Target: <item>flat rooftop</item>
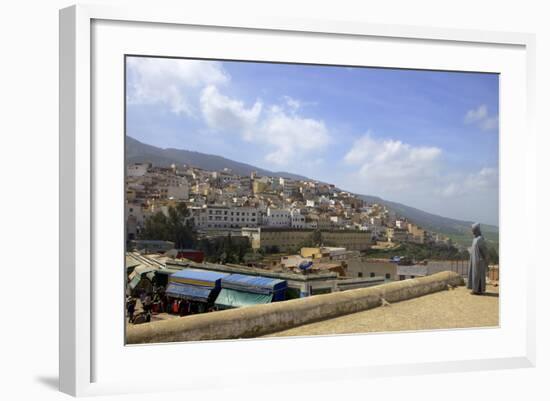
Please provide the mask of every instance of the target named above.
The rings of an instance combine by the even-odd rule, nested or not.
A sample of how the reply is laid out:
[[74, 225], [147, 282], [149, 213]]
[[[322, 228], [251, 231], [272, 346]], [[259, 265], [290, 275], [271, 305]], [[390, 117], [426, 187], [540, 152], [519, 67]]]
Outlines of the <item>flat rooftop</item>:
[[363, 311], [296, 327], [267, 335], [266, 337], [323, 335], [398, 331], [406, 331], [482, 327], [495, 327], [499, 325], [499, 287], [487, 286], [487, 294], [479, 296], [470, 294], [469, 290], [463, 285], [454, 289], [435, 293], [389, 305]]
[[312, 281], [337, 279], [338, 275], [336, 272], [328, 271], [319, 271], [309, 274], [304, 274], [296, 272], [277, 272], [265, 269], [250, 267], [242, 265], [230, 264], [223, 265], [219, 264], [205, 262], [203, 263], [198, 263], [190, 261], [180, 262], [182, 261], [171, 261], [166, 261], [166, 268], [173, 268], [176, 266], [181, 269], [185, 267], [233, 273], [237, 273], [276, 278], [297, 281]]

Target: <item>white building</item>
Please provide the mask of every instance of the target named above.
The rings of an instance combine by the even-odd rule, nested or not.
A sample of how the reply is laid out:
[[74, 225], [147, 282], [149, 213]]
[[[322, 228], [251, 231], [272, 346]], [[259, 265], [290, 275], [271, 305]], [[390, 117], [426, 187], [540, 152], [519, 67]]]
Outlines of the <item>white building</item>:
[[402, 220], [398, 220], [395, 222], [395, 226], [400, 229], [408, 229], [408, 223], [406, 221]]
[[177, 200], [189, 200], [189, 185], [186, 179], [182, 177], [177, 177], [177, 180], [171, 181], [167, 188], [167, 198]]
[[189, 197], [189, 187], [186, 185], [182, 185], [178, 186], [168, 186], [167, 189], [167, 197], [168, 199], [179, 200], [187, 200]]
[[194, 190], [192, 192], [199, 195], [207, 196], [210, 192], [211, 189], [209, 183], [202, 182], [198, 182], [197, 184], [193, 186], [192, 190]]
[[299, 183], [296, 181], [289, 179], [280, 177], [279, 180], [279, 184], [282, 188], [283, 192], [284, 195], [288, 197], [299, 190]]
[[149, 217], [150, 213], [144, 209], [140, 203], [128, 202], [125, 205], [126, 231], [126, 235], [128, 240], [136, 239], [138, 234], [144, 226], [146, 218]]
[[143, 176], [147, 173], [148, 169], [152, 167], [150, 163], [136, 163], [127, 167], [127, 176], [130, 177], [139, 177]]
[[370, 224], [373, 226], [380, 227], [382, 224], [382, 219], [379, 217], [371, 217], [370, 220]]
[[365, 206], [360, 210], [364, 213], [368, 215], [369, 214], [373, 213], [374, 209], [372, 206]]
[[145, 214], [142, 205], [138, 203], [126, 203], [125, 208], [126, 215], [127, 217], [131, 216], [135, 217], [138, 224], [143, 225], [144, 223], [145, 218]]
[[319, 199], [319, 203], [322, 207], [322, 205], [329, 206], [333, 206], [335, 205], [335, 201], [332, 199], [330, 199], [325, 196], [320, 196]]
[[195, 223], [197, 227], [208, 230], [209, 229], [225, 229], [249, 227], [257, 227], [261, 220], [259, 211], [257, 208], [247, 207], [231, 207], [223, 206], [209, 205], [200, 209], [200, 213], [195, 212]]
[[[268, 208], [266, 215], [265, 223], [264, 225], [272, 227], [291, 227], [291, 212], [287, 209], [280, 209]], [[305, 218], [304, 221], [305, 223]]]
[[305, 217], [306, 216], [302, 215], [300, 211], [296, 209], [294, 209], [290, 211], [291, 217], [291, 227], [301, 229], [306, 228], [306, 224]]
[[240, 185], [240, 183], [241, 177], [225, 171], [223, 172], [219, 172], [215, 171], [211, 173], [211, 175], [213, 179], [219, 179], [221, 183], [225, 186], [226, 185]]

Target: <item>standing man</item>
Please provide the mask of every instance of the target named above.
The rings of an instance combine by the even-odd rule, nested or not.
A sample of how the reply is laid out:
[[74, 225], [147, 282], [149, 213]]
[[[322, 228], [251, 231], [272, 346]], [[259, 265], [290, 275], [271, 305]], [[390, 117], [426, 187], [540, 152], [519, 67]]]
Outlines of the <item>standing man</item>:
[[150, 295], [148, 293], [145, 297], [143, 304], [143, 310], [145, 314], [146, 320], [146, 322], [150, 322], [151, 318], [152, 303], [152, 299]]
[[127, 309], [129, 321], [129, 323], [132, 323], [134, 319], [135, 308], [136, 302], [132, 297], [129, 297], [127, 300]]
[[470, 259], [468, 277], [468, 283], [467, 288], [471, 289], [471, 293], [475, 295], [480, 295], [484, 293], [486, 289], [486, 277], [488, 265], [488, 252], [486, 244], [481, 232], [480, 226], [479, 222], [472, 225], [472, 232], [474, 237], [470, 253]]

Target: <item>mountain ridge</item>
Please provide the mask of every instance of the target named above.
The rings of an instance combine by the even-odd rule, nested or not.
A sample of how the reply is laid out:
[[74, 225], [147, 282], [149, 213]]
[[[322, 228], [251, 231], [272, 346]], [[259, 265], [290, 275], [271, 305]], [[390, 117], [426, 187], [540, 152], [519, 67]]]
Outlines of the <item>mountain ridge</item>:
[[308, 179], [307, 177], [287, 172], [275, 172], [257, 167], [246, 163], [239, 162], [220, 156], [194, 151], [171, 148], [160, 148], [141, 142], [127, 134], [126, 139], [126, 163], [149, 162], [162, 167], [168, 167], [172, 164], [185, 164], [209, 170], [221, 171], [225, 168], [229, 168], [234, 172], [240, 175], [249, 175], [252, 171], [256, 171], [259, 175], [267, 175], [286, 178], [302, 180]]

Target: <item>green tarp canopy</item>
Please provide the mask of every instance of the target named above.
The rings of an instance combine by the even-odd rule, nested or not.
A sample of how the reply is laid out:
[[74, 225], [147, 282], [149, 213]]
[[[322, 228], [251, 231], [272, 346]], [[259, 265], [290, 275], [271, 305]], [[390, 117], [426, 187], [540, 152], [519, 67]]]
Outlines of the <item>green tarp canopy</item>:
[[141, 280], [141, 275], [137, 274], [135, 275], [134, 275], [130, 282], [128, 284], [131, 290], [134, 290]]
[[259, 304], [263, 304], [270, 303], [272, 299], [273, 294], [259, 294], [228, 289], [222, 288], [215, 302], [216, 306], [222, 309], [241, 307], [254, 305]]
[[136, 287], [144, 276], [148, 278], [151, 282], [153, 280], [155, 273], [156, 269], [140, 265], [135, 268], [133, 272], [129, 276], [129, 281], [128, 285], [133, 291]]

